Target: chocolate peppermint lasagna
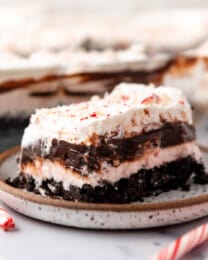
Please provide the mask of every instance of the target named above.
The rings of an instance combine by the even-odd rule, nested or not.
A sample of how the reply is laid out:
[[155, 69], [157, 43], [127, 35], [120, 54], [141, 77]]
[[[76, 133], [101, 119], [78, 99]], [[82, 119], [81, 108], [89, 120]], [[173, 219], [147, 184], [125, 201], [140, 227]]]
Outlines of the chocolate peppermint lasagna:
[[115, 87], [111, 94], [106, 94], [103, 99], [95, 96], [90, 101], [72, 105], [38, 110], [32, 115], [29, 126], [25, 130], [22, 142], [19, 163], [20, 176], [9, 183], [16, 187], [23, 188], [44, 195], [75, 201], [121, 203], [136, 201], [155, 192], [184, 187], [192, 176], [199, 180], [205, 175], [200, 151], [196, 143], [195, 131], [192, 121], [192, 115], [190, 106], [180, 90], [164, 87], [157, 87], [134, 84], [122, 84]]
[[[107, 91], [111, 91], [114, 86], [121, 82], [147, 82], [156, 80], [160, 71], [163, 71], [164, 66], [168, 61], [167, 55], [159, 54], [153, 54], [149, 55], [143, 46], [136, 44], [132, 47], [130, 42], [125, 46], [116, 47], [112, 44], [102, 46], [103, 49], [98, 50], [102, 41], [96, 42], [91, 38], [91, 47], [83, 38], [83, 42], [79, 44], [76, 50], [60, 50], [59, 52], [47, 51], [38, 51], [30, 54], [26, 57], [9, 52], [0, 52], [0, 58], [1, 62], [0, 69], [0, 123], [4, 118], [4, 124], [10, 119], [20, 118], [24, 119], [29, 117], [37, 108], [50, 107], [56, 106], [60, 104], [68, 104], [80, 102], [88, 100], [93, 95], [102, 95]], [[119, 44], [119, 41], [114, 40], [114, 44]], [[17, 103], [16, 100], [22, 101]]]
[[[0, 20], [0, 61], [0, 129], [12, 125], [18, 127], [23, 122], [38, 108], [56, 106], [60, 104], [70, 104], [87, 100], [93, 95], [102, 95], [107, 91], [111, 91], [113, 86], [122, 82], [131, 82], [138, 83], [175, 86], [179, 87], [185, 85], [184, 89], [188, 96], [195, 97], [192, 104], [197, 105], [202, 101], [207, 104], [207, 95], [200, 96], [199, 85], [206, 85], [197, 82], [194, 88], [190, 87], [190, 81], [184, 80], [180, 73], [176, 78], [172, 73], [172, 68], [177, 67], [177, 59], [175, 62], [175, 55], [200, 44], [207, 35], [207, 16], [197, 11], [183, 10], [146, 12], [129, 18], [102, 16], [88, 16], [84, 17], [46, 12], [34, 7], [21, 8], [9, 6], [8, 10], [0, 10], [1, 17], [10, 17], [12, 12], [12, 24], [8, 23], [8, 19]], [[199, 78], [206, 78], [206, 68], [199, 72]], [[189, 95], [190, 89], [194, 90], [194, 95]]]

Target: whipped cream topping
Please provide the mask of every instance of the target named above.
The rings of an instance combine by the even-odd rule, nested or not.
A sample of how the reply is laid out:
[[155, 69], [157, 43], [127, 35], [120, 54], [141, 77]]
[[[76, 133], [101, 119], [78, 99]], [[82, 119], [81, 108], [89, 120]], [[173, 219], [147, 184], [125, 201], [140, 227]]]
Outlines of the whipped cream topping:
[[44, 59], [44, 56], [40, 57], [39, 55], [34, 54], [27, 58], [20, 57], [17, 55], [12, 54], [8, 52], [0, 52], [0, 58], [1, 62], [0, 67], [0, 84], [9, 81], [13, 80], [36, 79], [40, 79], [45, 76], [50, 75], [58, 75], [62, 74], [62, 69], [59, 62], [54, 59]]
[[207, 26], [208, 22], [207, 15], [207, 10], [187, 9], [186, 10], [180, 9], [173, 9], [168, 11], [166, 10], [159, 10], [149, 11], [145, 12], [138, 16], [134, 23], [136, 28], [139, 33], [140, 41], [151, 47], [155, 50], [161, 50], [173, 53], [177, 53], [196, 46], [200, 44], [207, 36]]
[[42, 160], [34, 159], [32, 164], [30, 163], [21, 166], [20, 170], [25, 174], [31, 175], [36, 181], [37, 186], [41, 184], [42, 180], [54, 178], [53, 179], [58, 182], [63, 182], [65, 190], [71, 185], [82, 187], [85, 183], [95, 186], [100, 185], [103, 181], [107, 181], [111, 183], [114, 183], [118, 181], [122, 178], [129, 178], [133, 174], [142, 169], [149, 169], [160, 166], [164, 164], [178, 159], [186, 157], [190, 155], [194, 159], [199, 162], [201, 161], [201, 153], [196, 143], [194, 142], [190, 142], [172, 147], [161, 149], [157, 148], [153, 149], [140, 158], [133, 161], [128, 161], [121, 163], [118, 167], [113, 167], [109, 165], [105, 162], [103, 163], [101, 172], [94, 172], [87, 176], [83, 176], [79, 174], [75, 173], [71, 169], [63, 167], [63, 165], [58, 162], [53, 162], [47, 159]]
[[208, 41], [206, 38], [206, 40], [201, 43], [203, 44], [201, 44], [195, 48], [193, 48], [185, 52], [184, 53], [185, 57], [187, 55], [189, 57], [197, 57], [199, 58], [204, 57], [208, 57]]
[[169, 60], [169, 56], [161, 53], [150, 55], [146, 53], [144, 46], [137, 44], [138, 45], [133, 45], [126, 49], [116, 51], [112, 49], [106, 49], [100, 52], [95, 50], [88, 52], [81, 50], [74, 51], [70, 50], [61, 51], [57, 53], [50, 51], [37, 51], [27, 57], [22, 57], [10, 52], [0, 51], [0, 57], [1, 61], [0, 68], [0, 84], [10, 80], [18, 80], [30, 78], [35, 79], [40, 79], [45, 76], [52, 75], [70, 76], [81, 73], [100, 72], [113, 72], [129, 70], [130, 71], [151, 71], [163, 67]]
[[[1, 60], [0, 73], [0, 84], [10, 80], [19, 80], [27, 78], [32, 78], [39, 79], [44, 76], [51, 75], [65, 75], [70, 76], [78, 73], [101, 72], [111, 72], [127, 70], [134, 71], [151, 71], [163, 67], [171, 58], [170, 54], [174, 54], [197, 45], [207, 36], [207, 12], [189, 10], [159, 11], [145, 13], [138, 16], [121, 18], [104, 16], [105, 17], [91, 16], [82, 17], [78, 16], [64, 17], [60, 15], [50, 15], [45, 13], [39, 9], [39, 16], [30, 14], [34, 7], [23, 15], [21, 11], [17, 18], [13, 17], [13, 22], [15, 26], [8, 27], [1, 24], [4, 19], [0, 22], [0, 55]], [[88, 40], [93, 43], [89, 51], [83, 48], [83, 43]], [[13, 59], [6, 60], [1, 57], [7, 51]], [[28, 14], [34, 18], [39, 18], [28, 24]], [[17, 8], [14, 8], [12, 14], [17, 12]], [[6, 12], [4, 17], [8, 17], [8, 12]], [[8, 24], [8, 18], [5, 23]]]
[[128, 48], [116, 51], [110, 48], [105, 49], [105, 50], [100, 52], [95, 50], [88, 52], [81, 50], [70, 54], [69, 58], [70, 62], [67, 63], [65, 69], [66, 69], [65, 74], [70, 75], [79, 73], [102, 72], [107, 72], [126, 71], [124, 70], [133, 71], [152, 71], [160, 68], [166, 65], [170, 59], [170, 55], [162, 53], [148, 54], [146, 49], [144, 45], [138, 44], [131, 44]]
[[192, 124], [192, 115], [190, 106], [180, 90], [167, 87], [160, 87], [148, 86], [140, 84], [128, 84], [124, 83], [117, 86], [111, 94], [107, 94], [103, 99], [95, 96], [90, 101], [68, 106], [61, 106], [50, 109], [43, 109], [37, 110], [35, 114], [31, 116], [30, 124], [25, 130], [22, 142], [22, 146], [27, 146], [34, 143], [40, 139], [45, 140], [47, 149], [49, 149], [53, 138], [73, 143], [80, 143], [91, 144], [94, 135], [99, 136], [104, 135], [118, 137], [126, 137], [141, 133], [143, 131], [148, 131], [152, 129], [156, 129], [162, 126], [164, 122], [173, 122], [180, 121]]

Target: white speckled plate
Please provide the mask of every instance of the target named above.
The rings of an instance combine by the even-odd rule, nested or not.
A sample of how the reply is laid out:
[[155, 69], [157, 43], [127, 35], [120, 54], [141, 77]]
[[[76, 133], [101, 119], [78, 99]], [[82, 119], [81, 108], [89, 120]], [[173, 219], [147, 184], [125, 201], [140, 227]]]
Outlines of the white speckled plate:
[[[99, 204], [72, 202], [40, 196], [35, 194], [11, 187], [3, 181], [9, 177], [15, 177], [17, 174], [17, 168], [16, 159], [19, 149], [15, 148], [0, 155], [0, 197], [3, 202], [13, 209], [20, 213], [40, 220], [62, 225], [84, 228], [103, 229], [127, 229], [148, 228], [175, 224], [190, 221], [208, 215], [208, 185], [191, 185], [190, 191], [183, 191], [177, 190], [168, 192], [161, 194], [156, 197], [152, 197], [146, 198], [144, 202], [133, 203], [129, 204]], [[208, 155], [205, 153], [205, 161], [208, 161]]]

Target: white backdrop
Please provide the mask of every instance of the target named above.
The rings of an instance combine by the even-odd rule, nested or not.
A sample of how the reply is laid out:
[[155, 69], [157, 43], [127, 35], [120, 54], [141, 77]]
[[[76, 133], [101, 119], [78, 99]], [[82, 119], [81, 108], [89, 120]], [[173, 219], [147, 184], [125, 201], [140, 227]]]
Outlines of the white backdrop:
[[24, 3], [46, 4], [53, 10], [60, 11], [65, 12], [63, 11], [80, 12], [113, 13], [124, 14], [133, 13], [137, 13], [141, 11], [156, 8], [201, 8], [208, 7], [208, 0], [35, 0], [37, 1], [31, 0], [24, 1], [14, 0], [0, 0], [0, 9], [1, 5], [10, 3], [15, 4], [20, 3]]

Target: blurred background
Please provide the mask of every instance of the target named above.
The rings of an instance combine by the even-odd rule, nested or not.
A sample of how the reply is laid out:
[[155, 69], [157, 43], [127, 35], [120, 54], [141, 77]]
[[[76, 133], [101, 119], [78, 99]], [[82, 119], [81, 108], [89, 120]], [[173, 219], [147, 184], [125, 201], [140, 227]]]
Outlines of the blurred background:
[[[199, 139], [208, 144], [207, 132], [208, 128], [208, 61], [208, 41], [203, 45], [204, 37], [208, 35], [208, 0], [202, 0], [105, 0], [101, 1], [95, 0], [50, 0], [34, 1], [0, 0], [0, 79], [1, 83], [0, 90], [0, 152], [19, 143], [24, 129], [19, 127], [20, 119], [24, 121], [35, 108], [65, 103], [82, 101], [80, 92], [76, 94], [72, 88], [74, 83], [66, 86], [62, 79], [61, 84], [68, 97], [63, 96], [61, 100], [55, 101], [56, 86], [50, 84], [42, 86], [33, 85], [34, 82], [29, 82], [26, 87], [16, 80], [24, 80], [40, 74], [40, 67], [43, 71], [54, 70], [57, 64], [62, 66], [67, 61], [80, 66], [80, 59], [85, 62], [86, 67], [92, 66], [90, 52], [83, 53], [77, 46], [81, 46], [83, 40], [86, 44], [86, 39], [90, 35], [96, 39], [93, 47], [105, 47], [103, 52], [93, 53], [96, 65], [110, 65], [106, 61], [106, 57], [111, 57], [106, 49], [111, 49], [113, 42], [119, 40], [126, 40], [128, 48], [131, 44], [144, 43], [153, 49], [146, 51], [144, 47], [131, 50], [130, 56], [126, 50], [121, 50], [122, 60], [111, 50], [110, 55], [115, 56], [121, 62], [119, 69], [123, 64], [139, 62], [136, 58], [144, 59], [147, 63], [151, 61], [153, 52], [164, 52], [169, 55], [167, 60], [175, 59], [178, 54], [195, 41], [200, 43], [200, 48], [194, 51], [194, 57], [198, 62], [193, 71], [187, 70], [183, 76], [192, 77], [187, 86], [182, 80], [179, 84], [185, 84], [184, 90], [188, 93], [188, 97], [196, 108], [200, 108], [196, 115]], [[81, 90], [85, 89], [83, 100], [94, 94], [99, 94], [104, 91], [108, 90], [109, 82], [97, 93], [94, 86], [89, 82]], [[175, 71], [181, 60], [177, 60], [171, 69]], [[174, 9], [178, 14], [170, 19], [170, 14]], [[177, 87], [178, 81], [174, 79], [169, 83]], [[160, 21], [161, 14], [155, 17], [155, 11], [159, 11], [164, 17]], [[71, 73], [71, 64], [67, 64], [67, 73]], [[22, 88], [31, 90], [25, 93]], [[63, 93], [58, 92], [58, 99]], [[201, 69], [196, 79], [196, 73]], [[15, 117], [15, 122], [9, 120]], [[202, 58], [198, 61], [199, 53]], [[185, 15], [184, 11], [191, 12]], [[84, 24], [91, 25], [85, 28]], [[82, 33], [85, 38], [79, 37]], [[77, 78], [74, 82], [78, 85]], [[134, 78], [129, 81], [134, 83]], [[26, 109], [31, 105], [32, 109]], [[46, 50], [47, 55], [43, 54]], [[11, 127], [7, 127], [10, 123]], [[73, 97], [70, 97], [71, 92]]]
[[105, 12], [110, 13], [126, 14], [129, 13], [136, 14], [141, 11], [156, 8], [203, 8], [208, 6], [208, 2], [205, 0], [182, 0], [178, 1], [170, 0], [144, 0], [146, 1], [138, 0], [107, 0], [103, 1], [91, 0], [87, 0], [83, 1], [79, 0], [43, 0], [35, 1], [27, 0], [29, 1], [9, 0], [1, 0], [0, 3], [3, 4], [14, 4], [16, 5], [25, 3], [29, 4], [30, 3], [48, 6], [51, 11], [70, 12], [79, 12], [77, 13], [84, 12], [82, 13], [91, 12], [97, 12], [101, 13]]

